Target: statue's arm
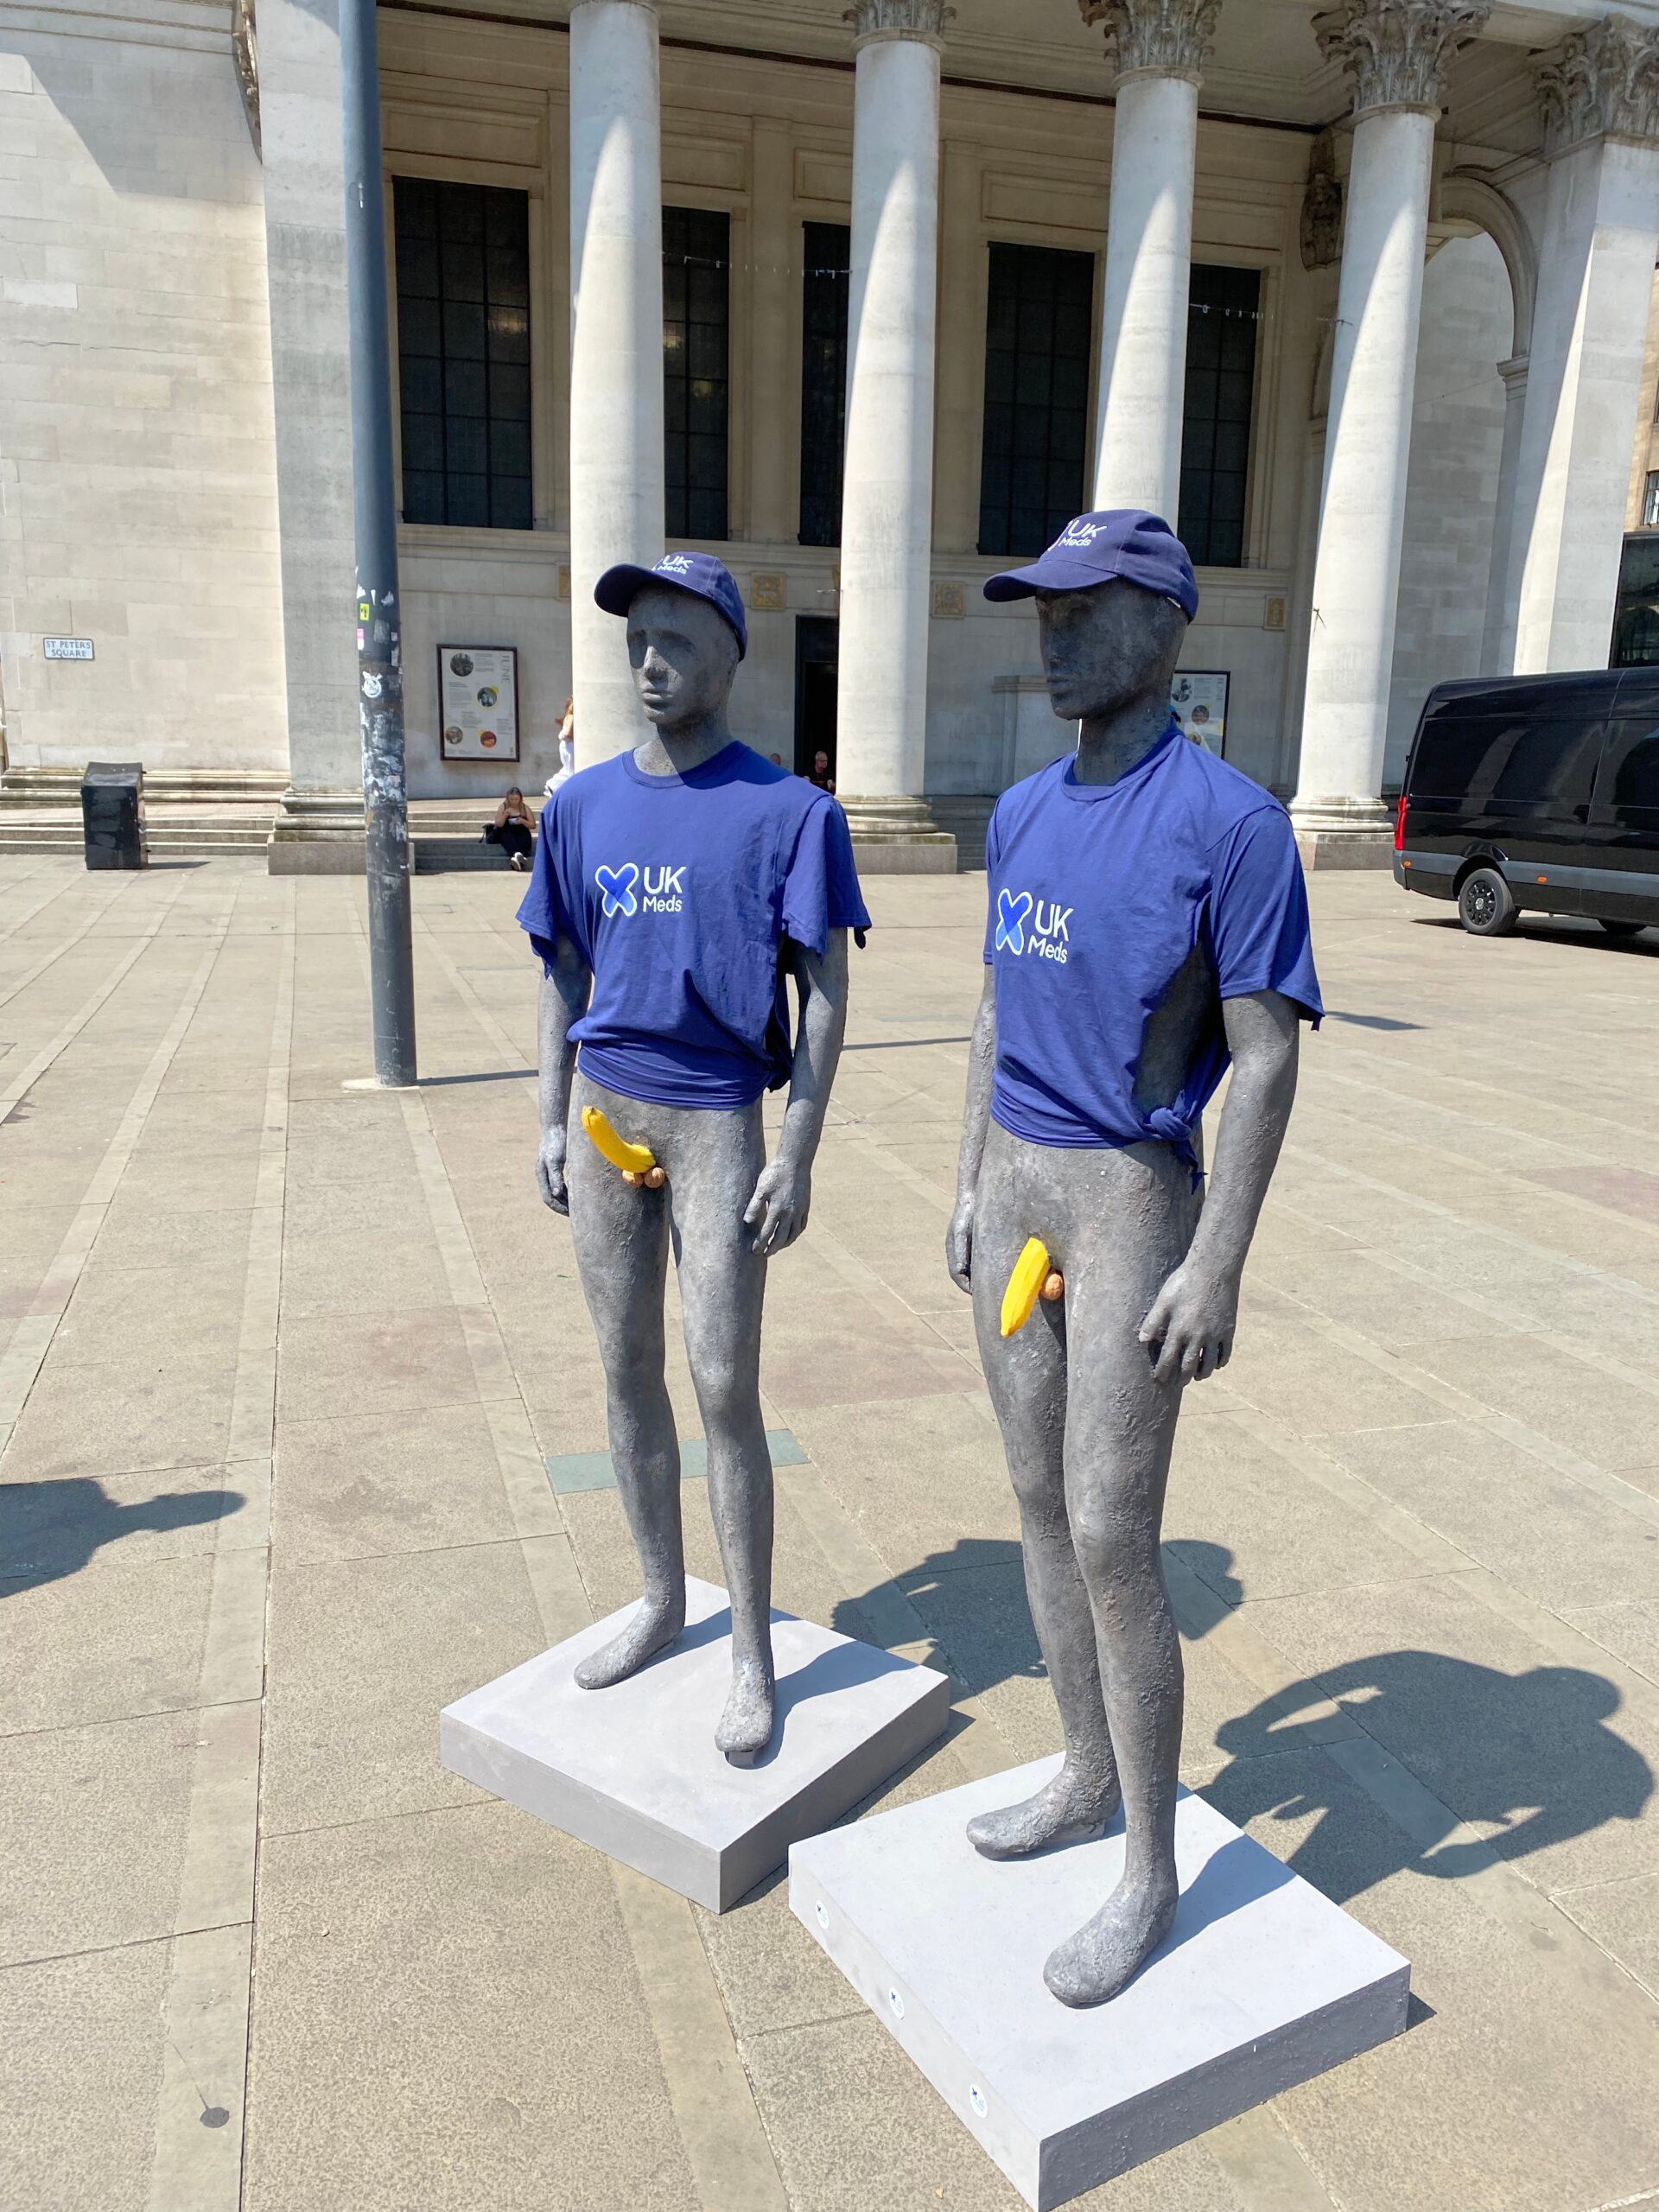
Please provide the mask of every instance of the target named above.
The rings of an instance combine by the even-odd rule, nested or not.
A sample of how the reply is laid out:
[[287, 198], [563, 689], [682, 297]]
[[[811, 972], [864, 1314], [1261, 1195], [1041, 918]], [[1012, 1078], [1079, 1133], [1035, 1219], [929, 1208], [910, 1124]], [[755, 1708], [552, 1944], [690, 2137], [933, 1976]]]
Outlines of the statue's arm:
[[537, 1183], [544, 1203], [557, 1213], [569, 1214], [569, 1200], [565, 1173], [569, 1109], [576, 1054], [569, 1032], [587, 1007], [592, 977], [575, 947], [562, 935], [556, 939], [554, 963], [543, 974], [538, 1007], [538, 1056], [539, 1103], [542, 1135], [537, 1165]]
[[1224, 1001], [1224, 1020], [1233, 1063], [1231, 1080], [1218, 1125], [1214, 1160], [1201, 1220], [1186, 1257], [1164, 1285], [1140, 1331], [1141, 1341], [1153, 1349], [1158, 1381], [1205, 1379], [1230, 1357], [1243, 1270], [1290, 1117], [1296, 1089], [1300, 1014], [1295, 1003], [1278, 992], [1266, 991]]
[[800, 1018], [792, 1062], [789, 1096], [777, 1154], [762, 1171], [743, 1217], [752, 1232], [753, 1249], [764, 1255], [779, 1253], [798, 1238], [807, 1224], [810, 1198], [810, 1179], [844, 1039], [849, 982], [847, 931], [830, 930], [823, 956], [791, 943], [791, 966], [800, 995]]
[[963, 1125], [959, 1156], [957, 1200], [947, 1233], [947, 1267], [953, 1281], [965, 1292], [970, 1292], [973, 1229], [976, 1194], [989, 1122], [989, 1109], [996, 1045], [996, 1019], [993, 970], [988, 966], [970, 1038]]

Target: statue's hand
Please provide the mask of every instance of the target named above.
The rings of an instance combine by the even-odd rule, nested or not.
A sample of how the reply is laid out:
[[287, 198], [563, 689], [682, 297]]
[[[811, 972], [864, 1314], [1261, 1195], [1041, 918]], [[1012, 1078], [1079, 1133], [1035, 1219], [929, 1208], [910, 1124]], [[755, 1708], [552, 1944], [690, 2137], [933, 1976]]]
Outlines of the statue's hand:
[[961, 1290], [972, 1294], [971, 1268], [975, 1198], [971, 1191], [959, 1198], [948, 1228], [945, 1243], [947, 1268], [952, 1280]]
[[810, 1198], [810, 1171], [780, 1156], [763, 1168], [743, 1217], [744, 1224], [752, 1230], [751, 1249], [762, 1257], [782, 1252], [798, 1237], [807, 1224]]
[[1191, 1256], [1168, 1277], [1139, 1331], [1140, 1340], [1152, 1353], [1155, 1379], [1162, 1385], [1180, 1379], [1203, 1381], [1229, 1361], [1236, 1325], [1238, 1278], [1194, 1265]]
[[569, 1202], [565, 1173], [567, 1135], [563, 1126], [546, 1130], [537, 1154], [537, 1181], [543, 1203], [556, 1213], [569, 1216]]

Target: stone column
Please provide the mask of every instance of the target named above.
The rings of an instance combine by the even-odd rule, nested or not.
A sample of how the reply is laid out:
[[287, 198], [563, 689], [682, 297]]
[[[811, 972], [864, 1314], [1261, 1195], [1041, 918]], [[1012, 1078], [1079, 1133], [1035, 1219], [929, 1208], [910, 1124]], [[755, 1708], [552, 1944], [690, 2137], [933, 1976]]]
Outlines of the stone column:
[[1605, 667], [1608, 662], [1659, 224], [1659, 29], [1614, 14], [1565, 39], [1537, 67], [1549, 174], [1515, 502], [1510, 584], [1516, 607], [1514, 669], [1520, 673]]
[[572, 658], [578, 765], [586, 766], [631, 747], [645, 734], [619, 624], [594, 606], [594, 587], [604, 569], [623, 560], [651, 565], [664, 550], [664, 374], [659, 59], [657, 0], [578, 0], [570, 16], [571, 424], [570, 448], [570, 541]]
[[1435, 121], [1444, 94], [1445, 64], [1484, 22], [1491, 0], [1352, 0], [1313, 23], [1323, 52], [1344, 62], [1356, 82], [1355, 124], [1349, 181], [1297, 791], [1291, 809], [1306, 865], [1382, 865], [1388, 857], [1388, 820], [1379, 796], [1385, 748]]
[[1529, 357], [1522, 353], [1497, 365], [1504, 390], [1505, 409], [1495, 505], [1491, 557], [1479, 665], [1482, 675], [1508, 674], [1514, 668], [1515, 608], [1510, 588], [1513, 554], [1516, 487], [1529, 372]]
[[281, 564], [289, 779], [266, 855], [270, 874], [362, 874], [365, 866], [360, 728], [353, 596], [355, 565], [341, 99], [336, 0], [259, 0], [257, 84], [264, 194]]
[[955, 840], [936, 829], [921, 795], [925, 773], [930, 611], [939, 156], [940, 60], [948, 9], [941, 0], [859, 0], [849, 11], [856, 55], [848, 387], [842, 552], [837, 738], [837, 783], [865, 869], [955, 872]]
[[1220, 0], [1079, 0], [1085, 23], [1103, 22], [1116, 92], [1102, 328], [1094, 500], [1096, 508], [1138, 506], [1178, 520], [1199, 84], [1212, 42]]

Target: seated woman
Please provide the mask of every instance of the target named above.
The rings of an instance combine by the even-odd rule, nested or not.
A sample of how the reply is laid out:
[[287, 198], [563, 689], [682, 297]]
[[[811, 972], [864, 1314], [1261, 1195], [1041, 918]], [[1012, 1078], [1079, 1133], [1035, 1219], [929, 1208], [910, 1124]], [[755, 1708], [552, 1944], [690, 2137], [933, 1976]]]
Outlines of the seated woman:
[[516, 872], [524, 872], [532, 852], [537, 829], [536, 817], [531, 813], [520, 788], [511, 787], [497, 810], [494, 821], [486, 830], [486, 841], [499, 846], [507, 854], [509, 868]]

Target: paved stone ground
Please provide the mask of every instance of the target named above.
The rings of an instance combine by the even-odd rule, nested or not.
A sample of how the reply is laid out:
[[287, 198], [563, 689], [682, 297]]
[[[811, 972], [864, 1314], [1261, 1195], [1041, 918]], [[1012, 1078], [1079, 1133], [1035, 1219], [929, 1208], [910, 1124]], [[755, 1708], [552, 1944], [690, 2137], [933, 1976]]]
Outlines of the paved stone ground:
[[[239, 863], [92, 878], [66, 860], [0, 863], [0, 2202], [8, 2212], [866, 2212], [942, 2204], [1003, 2212], [1015, 2199], [788, 1915], [776, 1883], [718, 1922], [439, 1770], [437, 1709], [634, 1590], [616, 1494], [552, 1495], [542, 1458], [603, 1445], [601, 1389], [566, 1234], [531, 1197], [533, 988], [505, 877], [438, 877], [415, 887], [423, 1085], [403, 1096], [344, 1089], [367, 1065], [361, 886], [271, 880]], [[1659, 933], [1628, 947], [1568, 925], [1482, 945], [1382, 880], [1319, 878], [1313, 895], [1332, 1020], [1306, 1052], [1303, 1097], [1252, 1267], [1236, 1360], [1188, 1401], [1167, 1522], [1169, 1573], [1188, 1646], [1187, 1777], [1414, 1961], [1415, 2024], [1402, 2039], [1134, 2174], [1089, 2202], [1143, 2212], [1574, 2212], [1659, 2196]], [[764, 1370], [768, 1414], [810, 1457], [779, 1478], [779, 1602], [949, 1665], [960, 1688], [957, 1732], [889, 1795], [928, 1792], [1052, 1748], [1057, 1732], [1022, 1598], [1013, 1505], [959, 1299], [941, 1268], [983, 880], [874, 883], [878, 931], [857, 966], [854, 1023], [807, 1240], [773, 1269]], [[718, 1573], [703, 1512], [692, 1506], [692, 1566]]]

